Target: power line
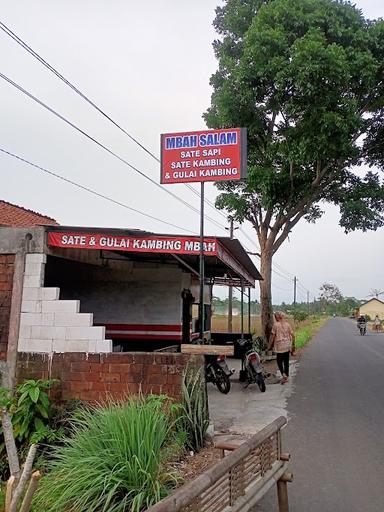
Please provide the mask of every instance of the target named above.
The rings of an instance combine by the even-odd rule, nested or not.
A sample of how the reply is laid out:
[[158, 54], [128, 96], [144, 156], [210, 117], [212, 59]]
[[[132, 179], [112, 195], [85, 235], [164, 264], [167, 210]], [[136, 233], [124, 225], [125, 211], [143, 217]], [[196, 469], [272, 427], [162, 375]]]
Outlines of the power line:
[[[160, 159], [134, 137], [125, 129], [103, 110], [77, 87], [66, 78], [55, 68], [50, 64], [39, 54], [34, 50], [8, 27], [4, 23], [0, 21], [0, 29], [10, 37], [25, 50], [62, 81], [84, 100], [95, 109], [117, 128], [155, 160], [160, 164]], [[219, 211], [214, 204], [210, 200], [206, 199], [204, 201], [216, 211], [226, 218], [225, 214]], [[190, 191], [199, 197], [200, 197], [200, 193], [189, 184], [185, 184]]]
[[157, 157], [136, 139], [90, 99], [60, 73], [42, 57], [35, 51], [9, 28], [4, 23], [0, 21], [0, 29], [13, 39], [18, 44], [35, 58], [80, 96], [121, 131], [130, 138], [133, 142], [139, 146], [152, 157], [158, 161]]
[[[86, 132], [38, 98], [24, 88], [2, 73], [0, 71], [0, 77], [21, 92], [70, 126], [113, 156], [156, 186], [157, 187], [183, 204], [193, 211], [199, 214], [199, 210], [169, 190], [163, 187], [158, 183], [143, 172], [131, 164], [112, 150]], [[225, 227], [207, 215], [206, 218], [220, 228], [225, 229]]]
[[54, 177], [79, 188], [88, 192], [96, 196], [111, 202], [117, 205], [151, 219], [167, 225], [178, 229], [182, 231], [187, 231], [191, 233], [196, 234], [196, 233], [190, 230], [181, 227], [172, 223], [163, 220], [150, 214], [141, 211], [118, 201], [112, 198], [71, 180], [70, 179], [58, 174], [43, 167], [0, 147], [0, 151], [3, 153], [44, 172]]

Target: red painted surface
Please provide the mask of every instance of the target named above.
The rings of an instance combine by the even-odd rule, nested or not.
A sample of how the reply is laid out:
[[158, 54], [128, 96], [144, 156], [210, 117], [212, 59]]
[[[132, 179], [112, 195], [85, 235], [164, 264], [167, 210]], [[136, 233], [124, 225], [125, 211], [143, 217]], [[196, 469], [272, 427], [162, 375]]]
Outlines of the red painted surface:
[[245, 142], [246, 136], [245, 131], [239, 128], [222, 129], [175, 133], [161, 134], [161, 176], [160, 180], [162, 184], [167, 184], [191, 182], [238, 180], [244, 177], [245, 158], [246, 146]]

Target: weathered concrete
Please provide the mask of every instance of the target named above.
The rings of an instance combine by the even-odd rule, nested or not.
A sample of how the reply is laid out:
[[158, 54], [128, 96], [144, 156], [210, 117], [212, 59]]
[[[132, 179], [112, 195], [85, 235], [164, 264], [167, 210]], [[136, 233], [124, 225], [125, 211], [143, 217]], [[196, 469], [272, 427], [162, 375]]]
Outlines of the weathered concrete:
[[[291, 375], [290, 380], [287, 384], [283, 385], [279, 383], [273, 384], [267, 382], [266, 393], [261, 393], [257, 385], [253, 384], [244, 389], [243, 384], [238, 381], [238, 371], [240, 368], [240, 360], [228, 360], [229, 366], [235, 368], [236, 372], [231, 379], [231, 392], [227, 395], [222, 395], [212, 383], [208, 383], [210, 418], [213, 423], [216, 431], [228, 431], [240, 434], [254, 434], [272, 422], [280, 416], [287, 416], [287, 400], [292, 393], [294, 386], [292, 382], [296, 372], [296, 362], [292, 359], [290, 369]], [[279, 379], [271, 379], [271, 381], [275, 381]]]
[[24, 251], [41, 253], [44, 252], [45, 242], [45, 230], [43, 227], [23, 228], [0, 227], [0, 254], [14, 254], [20, 251]]

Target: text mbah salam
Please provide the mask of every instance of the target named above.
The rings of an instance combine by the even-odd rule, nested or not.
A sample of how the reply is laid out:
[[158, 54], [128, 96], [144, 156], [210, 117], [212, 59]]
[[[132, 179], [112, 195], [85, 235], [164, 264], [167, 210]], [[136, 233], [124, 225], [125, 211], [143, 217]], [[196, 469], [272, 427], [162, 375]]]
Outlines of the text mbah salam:
[[232, 132], [203, 133], [199, 135], [195, 134], [165, 137], [165, 149], [170, 150], [186, 148], [217, 146], [237, 145], [237, 131], [230, 131]]

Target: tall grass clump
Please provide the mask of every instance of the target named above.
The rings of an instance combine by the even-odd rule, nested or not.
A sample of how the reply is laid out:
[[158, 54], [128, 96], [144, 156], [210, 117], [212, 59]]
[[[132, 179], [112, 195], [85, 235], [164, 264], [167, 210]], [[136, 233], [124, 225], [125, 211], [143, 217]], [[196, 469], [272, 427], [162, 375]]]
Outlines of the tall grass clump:
[[160, 500], [165, 496], [175, 480], [175, 475], [163, 467], [166, 460], [167, 444], [174, 442], [175, 428], [174, 415], [166, 404], [166, 397], [136, 397], [123, 404], [112, 403], [103, 408], [93, 408], [85, 411], [75, 420], [72, 437], [65, 440], [64, 445], [54, 448], [48, 474], [43, 478], [35, 500], [37, 510], [48, 512], [139, 512]]
[[182, 396], [183, 400], [182, 407], [182, 421], [183, 429], [187, 435], [187, 439], [186, 443], [188, 448], [197, 452], [203, 448], [205, 437], [209, 423], [207, 404], [207, 399], [204, 372], [204, 368], [195, 368], [189, 365], [183, 375], [182, 390]]

